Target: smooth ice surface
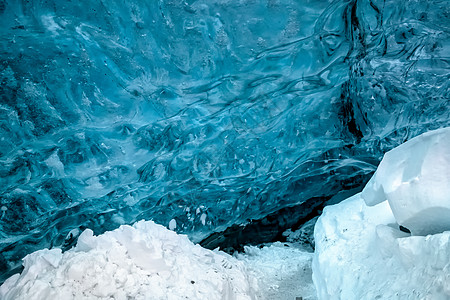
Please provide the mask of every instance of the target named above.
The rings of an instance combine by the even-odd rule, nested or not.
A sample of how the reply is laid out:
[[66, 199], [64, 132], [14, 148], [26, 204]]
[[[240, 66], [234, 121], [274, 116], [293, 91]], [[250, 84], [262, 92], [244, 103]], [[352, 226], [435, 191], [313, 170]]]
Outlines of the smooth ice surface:
[[41, 250], [28, 255], [24, 260], [25, 268], [21, 274], [17, 274], [8, 279], [0, 288], [0, 300], [34, 299], [124, 299], [222, 299], [226, 300], [239, 299], [256, 299], [258, 284], [256, 278], [250, 275], [250, 271], [245, 264], [223, 252], [207, 250], [197, 245], [192, 244], [186, 236], [180, 235], [150, 221], [141, 221], [132, 226], [125, 225], [114, 231], [95, 237], [91, 230], [84, 231], [80, 236], [76, 247], [62, 254], [60, 249]]
[[312, 253], [306, 251], [297, 245], [289, 243], [276, 243], [262, 247], [246, 247], [245, 252], [234, 257], [217, 250], [212, 251], [193, 244], [183, 235], [179, 235], [151, 221], [141, 221], [132, 226], [126, 225], [99, 236], [93, 236], [92, 231], [88, 229], [81, 234], [76, 247], [63, 253], [58, 249], [40, 250], [29, 255], [24, 259], [24, 271], [9, 278], [0, 288], [0, 300], [12, 300], [109, 299], [203, 299], [242, 300], [246, 299], [277, 300], [294, 299], [301, 296], [306, 300], [316, 299], [311, 276], [311, 267]]
[[438, 233], [450, 229], [450, 127], [425, 133], [405, 143], [386, 153], [374, 175], [364, 189], [361, 195], [367, 205], [374, 205], [387, 200], [398, 224], [408, 228], [412, 234], [423, 235]]
[[366, 205], [360, 193], [336, 205], [326, 207], [315, 228], [316, 251], [313, 260], [313, 279], [319, 299], [354, 299], [363, 300], [383, 299], [387, 300], [398, 299], [442, 300], [450, 298], [450, 231], [428, 236], [412, 236], [400, 231], [387, 201], [383, 202], [371, 207]]
[[68, 1], [7, 1], [0, 3], [0, 282], [16, 271], [22, 257], [38, 249], [56, 247], [70, 248], [82, 230], [89, 227], [97, 234], [143, 219], [150, 220], [188, 234], [194, 242], [234, 224], [241, 224], [314, 199], [327, 199], [342, 190], [361, 189], [374, 171], [384, 152], [425, 131], [450, 125], [449, 85], [450, 75], [448, 60], [450, 24], [447, 1], [392, 0], [324, 1], [271, 0], [105, 1], [90, 0]]

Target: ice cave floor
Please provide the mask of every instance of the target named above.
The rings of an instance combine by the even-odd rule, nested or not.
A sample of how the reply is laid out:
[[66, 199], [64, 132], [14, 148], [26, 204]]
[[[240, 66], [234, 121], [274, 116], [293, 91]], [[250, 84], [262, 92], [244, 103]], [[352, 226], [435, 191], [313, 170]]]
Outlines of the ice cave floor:
[[132, 226], [122, 226], [118, 229], [95, 237], [89, 229], [81, 234], [76, 247], [63, 253], [58, 249], [36, 251], [24, 259], [24, 271], [9, 278], [0, 288], [0, 299], [149, 299], [300, 299], [309, 300], [316, 299], [312, 278], [311, 263], [313, 254], [293, 243], [275, 243], [262, 247], [246, 247], [245, 253], [232, 256], [217, 250], [212, 251], [193, 244], [185, 235], [180, 235], [150, 221], [141, 221]]

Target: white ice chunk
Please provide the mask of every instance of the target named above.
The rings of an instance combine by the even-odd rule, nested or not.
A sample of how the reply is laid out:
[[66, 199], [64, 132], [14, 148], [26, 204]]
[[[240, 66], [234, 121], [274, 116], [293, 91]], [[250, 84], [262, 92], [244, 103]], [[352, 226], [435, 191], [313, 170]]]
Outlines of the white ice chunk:
[[176, 229], [177, 225], [176, 221], [175, 219], [171, 219], [169, 223], [169, 229], [173, 231], [174, 230]]
[[387, 199], [398, 224], [407, 228], [415, 235], [427, 235], [450, 230], [450, 127], [425, 133], [408, 141], [396, 148], [386, 153], [376, 172], [362, 192], [362, 197], [368, 205], [375, 205]]
[[202, 224], [202, 225], [206, 225], [206, 221], [207, 215], [204, 213], [203, 213], [200, 218], [200, 220]]

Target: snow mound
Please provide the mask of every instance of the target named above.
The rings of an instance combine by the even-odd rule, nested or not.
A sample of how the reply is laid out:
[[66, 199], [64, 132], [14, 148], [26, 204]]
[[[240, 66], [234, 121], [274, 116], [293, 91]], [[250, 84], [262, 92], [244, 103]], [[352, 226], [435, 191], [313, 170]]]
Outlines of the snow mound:
[[[450, 299], [450, 143], [450, 127], [424, 134], [402, 145], [386, 154], [377, 171], [362, 193], [356, 195], [336, 205], [326, 207], [316, 224], [314, 233], [316, 248], [312, 266], [313, 272], [313, 279], [319, 299], [428, 299], [433, 300]], [[400, 231], [399, 224], [409, 228], [413, 235]]]
[[374, 205], [387, 200], [398, 223], [407, 228], [415, 235], [424, 235], [438, 233], [450, 229], [450, 127], [425, 133], [413, 139], [386, 153], [376, 172], [362, 192], [362, 197], [368, 205]]
[[373, 207], [366, 206], [362, 197], [358, 194], [334, 206], [326, 207], [315, 228], [316, 251], [313, 260], [313, 279], [319, 299], [365, 299], [369, 300], [378, 299], [427, 299], [431, 300], [450, 299], [450, 231], [428, 236], [412, 236], [399, 230], [394, 217], [387, 202], [383, 202]]
[[249, 275], [247, 267], [235, 258], [223, 252], [207, 250], [198, 245], [194, 245], [186, 236], [177, 234], [150, 221], [141, 221], [131, 226], [122, 226], [118, 229], [95, 237], [91, 230], [85, 230], [80, 236], [76, 247], [63, 253], [58, 249], [36, 251], [24, 258], [24, 271], [11, 277], [0, 287], [0, 299], [28, 299], [162, 299], [256, 299], [257, 280]]

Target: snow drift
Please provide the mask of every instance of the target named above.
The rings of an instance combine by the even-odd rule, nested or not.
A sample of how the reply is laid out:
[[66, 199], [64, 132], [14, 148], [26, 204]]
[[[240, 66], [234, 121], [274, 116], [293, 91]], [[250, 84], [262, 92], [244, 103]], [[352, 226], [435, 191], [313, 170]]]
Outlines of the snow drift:
[[134, 299], [171, 300], [175, 299], [242, 300], [248, 299], [277, 300], [294, 299], [299, 296], [306, 300], [315, 300], [315, 290], [311, 277], [311, 262], [313, 253], [307, 251], [298, 244], [277, 242], [263, 247], [245, 246], [245, 252], [231, 256], [218, 250], [210, 251], [190, 242], [186, 236], [177, 234], [151, 221], [141, 221], [132, 226], [125, 225], [117, 229], [95, 237], [92, 231], [87, 229], [80, 235], [76, 247], [62, 253], [60, 249], [40, 250], [28, 255], [24, 260], [24, 271], [9, 278], [0, 288], [0, 299], [52, 300], [89, 299]]
[[[313, 279], [320, 299], [450, 299], [450, 227], [448, 210], [450, 206], [449, 184], [450, 180], [450, 128], [445, 128], [424, 134], [407, 142], [386, 154], [375, 174], [361, 194], [356, 195], [337, 205], [326, 207], [315, 228], [316, 253], [313, 262]], [[399, 230], [399, 224], [411, 229], [412, 235]]]
[[36, 251], [24, 259], [24, 270], [21, 275], [17, 274], [8, 279], [0, 288], [0, 300], [35, 299], [197, 299], [255, 299], [257, 284], [256, 279], [248, 275], [249, 271], [243, 263], [223, 252], [207, 250], [190, 242], [186, 236], [180, 235], [150, 221], [141, 221], [132, 226], [125, 225], [116, 230], [95, 237], [89, 228], [81, 234], [76, 247], [63, 253], [58, 249]]

